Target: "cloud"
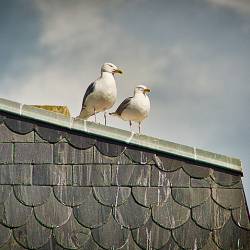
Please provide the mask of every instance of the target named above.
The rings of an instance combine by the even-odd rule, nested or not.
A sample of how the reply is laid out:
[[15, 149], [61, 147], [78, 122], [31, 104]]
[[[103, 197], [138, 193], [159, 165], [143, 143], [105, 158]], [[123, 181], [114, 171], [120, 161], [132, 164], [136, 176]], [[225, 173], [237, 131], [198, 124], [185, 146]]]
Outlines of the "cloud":
[[206, 0], [210, 3], [219, 6], [228, 8], [238, 12], [241, 14], [245, 14], [250, 15], [250, 1], [248, 0]]
[[[103, 62], [110, 61], [124, 69], [124, 75], [117, 78], [118, 92], [118, 98], [116, 106], [126, 97], [132, 94], [134, 86], [142, 83], [148, 85], [152, 90], [150, 97], [152, 105], [151, 115], [143, 125], [143, 130], [146, 134], [181, 143], [209, 149], [213, 151], [229, 154], [242, 151], [249, 146], [245, 134], [250, 130], [242, 125], [247, 124], [244, 109], [248, 102], [250, 90], [245, 80], [248, 76], [243, 77], [244, 71], [249, 72], [246, 64], [241, 55], [236, 57], [230, 53], [235, 44], [229, 41], [226, 33], [218, 39], [213, 39], [214, 33], [201, 25], [201, 30], [197, 32], [198, 26], [193, 27], [185, 26], [179, 20], [178, 15], [171, 16], [171, 22], [167, 22], [162, 16], [158, 16], [158, 24], [152, 20], [144, 26], [133, 30], [133, 25], [143, 24], [147, 20], [147, 15], [140, 17], [136, 10], [136, 18], [141, 18], [137, 24], [134, 20], [121, 20], [119, 11], [129, 11], [124, 7], [125, 1], [110, 1], [111, 5], [104, 1], [72, 1], [66, 0], [44, 1], [35, 1], [35, 7], [39, 14], [40, 25], [36, 44], [39, 54], [30, 53], [14, 62], [18, 65], [23, 65], [21, 73], [17, 75], [7, 72], [3, 75], [1, 82], [6, 87], [2, 90], [3, 96], [23, 103], [34, 104], [68, 105], [73, 115], [78, 115], [81, 105], [82, 98], [89, 83], [99, 76], [100, 67]], [[128, 129], [128, 124], [118, 119], [110, 118], [108, 124], [121, 128]], [[180, 34], [185, 31], [190, 40], [185, 37], [174, 38], [175, 33]], [[229, 49], [222, 54], [219, 48], [223, 48], [230, 44]], [[206, 35], [212, 39], [205, 42], [200, 38]], [[218, 3], [222, 6], [223, 1], [207, 0], [214, 4]], [[138, 35], [136, 31], [146, 29], [142, 36]], [[161, 36], [157, 37], [157, 32], [153, 33], [155, 26]], [[174, 42], [170, 43], [170, 33]], [[108, 10], [112, 4], [112, 12]], [[159, 13], [156, 5], [155, 13]], [[230, 35], [235, 30], [229, 30]], [[113, 11], [116, 15], [112, 16]]]

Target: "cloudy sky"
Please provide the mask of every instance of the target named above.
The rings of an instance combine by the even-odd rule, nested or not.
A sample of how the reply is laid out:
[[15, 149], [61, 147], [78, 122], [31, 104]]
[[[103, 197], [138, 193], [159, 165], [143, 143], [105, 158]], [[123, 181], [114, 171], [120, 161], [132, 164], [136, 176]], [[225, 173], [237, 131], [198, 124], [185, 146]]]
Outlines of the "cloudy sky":
[[[53, 0], [6, 0], [0, 2], [0, 75], [1, 97], [28, 104], [43, 104], [68, 105], [73, 116], [78, 115], [84, 93], [88, 84], [99, 76], [101, 65], [105, 62], [111, 62], [121, 67], [125, 74], [117, 77], [118, 99], [116, 106], [127, 96], [132, 94], [134, 86], [142, 83], [152, 88], [151, 99], [152, 108], [150, 116], [143, 125], [143, 132], [152, 136], [241, 158], [244, 166], [244, 185], [248, 201], [250, 203], [250, 121], [249, 113], [250, 91], [250, 0], [124, 0]], [[128, 129], [128, 124], [111, 117], [108, 125]], [[99, 121], [104, 122], [100, 115]]]

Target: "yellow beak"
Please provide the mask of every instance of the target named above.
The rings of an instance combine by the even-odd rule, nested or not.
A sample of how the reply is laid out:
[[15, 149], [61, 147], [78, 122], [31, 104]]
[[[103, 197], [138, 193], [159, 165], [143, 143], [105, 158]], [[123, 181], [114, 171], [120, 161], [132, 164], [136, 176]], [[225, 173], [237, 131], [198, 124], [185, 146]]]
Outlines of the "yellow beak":
[[115, 73], [123, 74], [123, 71], [122, 70], [118, 68], [119, 69], [116, 69], [112, 72]]
[[145, 88], [147, 89], [144, 89], [143, 93], [146, 94], [144, 93], [149, 93], [151, 90], [149, 88]]

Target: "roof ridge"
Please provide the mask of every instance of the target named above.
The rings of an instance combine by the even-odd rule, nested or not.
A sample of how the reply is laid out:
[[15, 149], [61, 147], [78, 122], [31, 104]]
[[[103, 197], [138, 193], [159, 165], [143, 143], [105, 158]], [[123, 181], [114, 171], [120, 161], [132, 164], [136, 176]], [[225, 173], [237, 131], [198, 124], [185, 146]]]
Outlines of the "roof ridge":
[[18, 116], [29, 118], [66, 128], [72, 130], [80, 131], [91, 135], [95, 135], [124, 143], [149, 149], [190, 159], [195, 161], [215, 165], [222, 168], [235, 171], [242, 173], [242, 164], [240, 159], [219, 154], [189, 146], [184, 145], [164, 140], [157, 138], [131, 132], [124, 130], [95, 123], [77, 118], [68, 117], [62, 114], [34, 107], [30, 105], [23, 104], [5, 99], [0, 98], [0, 110], [14, 114]]

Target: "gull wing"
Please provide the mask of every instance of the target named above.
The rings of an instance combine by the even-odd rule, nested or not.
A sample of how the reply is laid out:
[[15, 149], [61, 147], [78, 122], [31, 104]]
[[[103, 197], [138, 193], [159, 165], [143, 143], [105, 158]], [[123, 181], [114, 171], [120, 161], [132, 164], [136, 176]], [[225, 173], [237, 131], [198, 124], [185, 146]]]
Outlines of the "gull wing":
[[95, 82], [92, 82], [88, 87], [83, 98], [82, 105], [82, 110], [85, 106], [85, 102], [87, 98], [90, 94], [94, 92], [95, 88]]
[[121, 114], [127, 107], [129, 105], [132, 98], [133, 97], [129, 97], [127, 98], [120, 104], [115, 112], [115, 114], [119, 115], [120, 117]]

